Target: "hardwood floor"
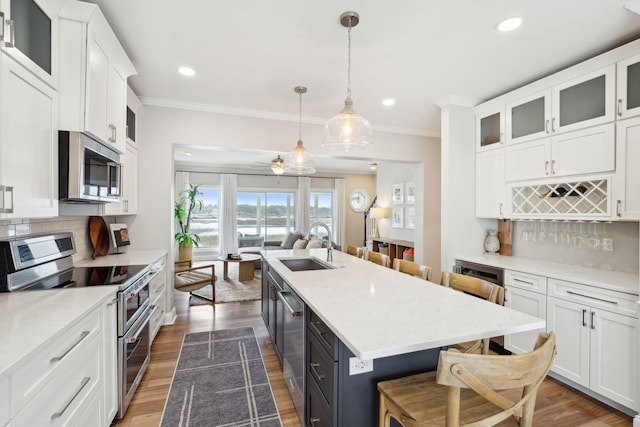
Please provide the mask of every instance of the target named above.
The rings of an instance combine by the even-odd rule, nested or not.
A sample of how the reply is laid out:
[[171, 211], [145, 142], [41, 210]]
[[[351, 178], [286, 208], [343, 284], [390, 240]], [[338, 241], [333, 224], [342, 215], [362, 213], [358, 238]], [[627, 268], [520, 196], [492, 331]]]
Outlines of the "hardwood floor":
[[[244, 326], [253, 326], [261, 349], [282, 422], [284, 427], [296, 427], [300, 426], [293, 404], [283, 379], [281, 369], [260, 314], [260, 301], [236, 303], [216, 304], [215, 311], [210, 305], [188, 306], [188, 293], [175, 293], [177, 316], [175, 324], [162, 327], [153, 344], [151, 363], [136, 393], [124, 418], [115, 424], [121, 427], [143, 427], [159, 425], [184, 334], [188, 332], [196, 332]], [[603, 404], [552, 379], [548, 379], [541, 385], [537, 399], [533, 426], [572, 426], [591, 427], [614, 426], [632, 426], [632, 418]]]

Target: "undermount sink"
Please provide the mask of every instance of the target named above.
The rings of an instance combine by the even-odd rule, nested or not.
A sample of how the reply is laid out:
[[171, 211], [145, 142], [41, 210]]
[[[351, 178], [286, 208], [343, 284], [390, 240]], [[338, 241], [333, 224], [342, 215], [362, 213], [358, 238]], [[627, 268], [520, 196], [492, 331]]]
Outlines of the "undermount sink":
[[304, 258], [280, 258], [279, 261], [292, 271], [300, 271], [317, 270], [334, 269], [335, 267], [329, 264], [325, 263], [321, 261], [316, 258], [310, 257]]

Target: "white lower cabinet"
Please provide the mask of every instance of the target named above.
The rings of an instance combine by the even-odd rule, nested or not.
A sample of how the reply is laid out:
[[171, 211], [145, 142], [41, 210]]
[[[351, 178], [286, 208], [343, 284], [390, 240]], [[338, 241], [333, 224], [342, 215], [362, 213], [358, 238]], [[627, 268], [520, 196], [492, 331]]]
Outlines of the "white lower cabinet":
[[[547, 281], [546, 277], [514, 271], [505, 270], [505, 306], [512, 309], [546, 320], [546, 303]], [[505, 349], [517, 354], [522, 354], [532, 351], [537, 339], [538, 333], [546, 330], [542, 329], [513, 334], [505, 335], [505, 340], [504, 345]]]
[[150, 295], [151, 305], [157, 306], [157, 308], [150, 321], [151, 340], [154, 339], [162, 325], [165, 311], [166, 287], [166, 257], [163, 257], [151, 266], [152, 270], [159, 272], [152, 280], [150, 283]]
[[638, 351], [639, 323], [634, 296], [610, 291], [598, 290], [579, 284], [550, 279], [547, 301], [547, 329], [556, 333], [557, 354], [551, 369], [556, 374], [629, 408], [636, 409], [640, 403], [639, 394], [640, 379]]
[[65, 330], [51, 342], [34, 354], [24, 358], [6, 378], [0, 380], [0, 426], [26, 427], [39, 426], [83, 426], [101, 427], [110, 425], [117, 410], [116, 310], [115, 290], [111, 297]]

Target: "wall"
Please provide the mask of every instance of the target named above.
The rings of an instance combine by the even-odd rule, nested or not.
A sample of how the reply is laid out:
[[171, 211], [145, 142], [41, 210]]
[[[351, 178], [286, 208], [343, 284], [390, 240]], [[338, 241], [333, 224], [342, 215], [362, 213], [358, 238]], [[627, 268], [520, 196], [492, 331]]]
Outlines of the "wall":
[[72, 256], [74, 262], [89, 258], [91, 257], [93, 250], [88, 234], [88, 217], [84, 216], [68, 216], [48, 219], [19, 219], [0, 221], [0, 237], [5, 237], [41, 233], [64, 232], [73, 232], [77, 253]]
[[[613, 251], [591, 250], [586, 247], [580, 248], [572, 244], [555, 243], [553, 237], [549, 236], [554, 230], [559, 233], [566, 233], [567, 231], [580, 232], [580, 223], [573, 222], [527, 221], [515, 221], [513, 225], [513, 232], [512, 255], [516, 256], [576, 265], [600, 269], [619, 271], [638, 274], [639, 268], [639, 248], [638, 244], [639, 232], [639, 224], [635, 222], [601, 223], [596, 224], [596, 234], [601, 237], [605, 231], [607, 237], [613, 239]], [[544, 227], [548, 237], [542, 241], [525, 240], [521, 233], [534, 230], [538, 232]], [[588, 235], [593, 233], [594, 223], [582, 223], [583, 232]]]
[[450, 271], [456, 256], [465, 255], [477, 255], [483, 251], [483, 243], [487, 228], [497, 229], [497, 220], [477, 219], [475, 215], [475, 118], [473, 110], [468, 106], [463, 106], [445, 102], [441, 106], [442, 125], [441, 129], [442, 135], [441, 156], [442, 162], [441, 211], [442, 233], [441, 238], [442, 258], [441, 263], [442, 271]]
[[352, 192], [356, 190], [364, 190], [370, 197], [371, 201], [376, 194], [376, 175], [345, 175], [345, 191], [346, 221], [347, 225], [346, 230], [346, 244], [350, 244], [356, 246], [363, 246], [364, 240], [364, 212], [356, 212], [350, 207], [349, 202]]

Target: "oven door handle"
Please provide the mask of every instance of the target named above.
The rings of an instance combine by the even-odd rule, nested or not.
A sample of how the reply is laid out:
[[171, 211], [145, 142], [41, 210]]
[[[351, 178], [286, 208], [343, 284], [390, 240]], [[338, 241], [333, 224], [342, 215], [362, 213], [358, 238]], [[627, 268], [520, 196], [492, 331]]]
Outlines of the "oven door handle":
[[123, 337], [126, 344], [135, 343], [139, 338], [141, 332], [153, 315], [158, 308], [156, 305], [151, 305], [147, 311], [147, 312], [140, 316], [140, 317], [136, 322], [131, 328], [129, 332]]

